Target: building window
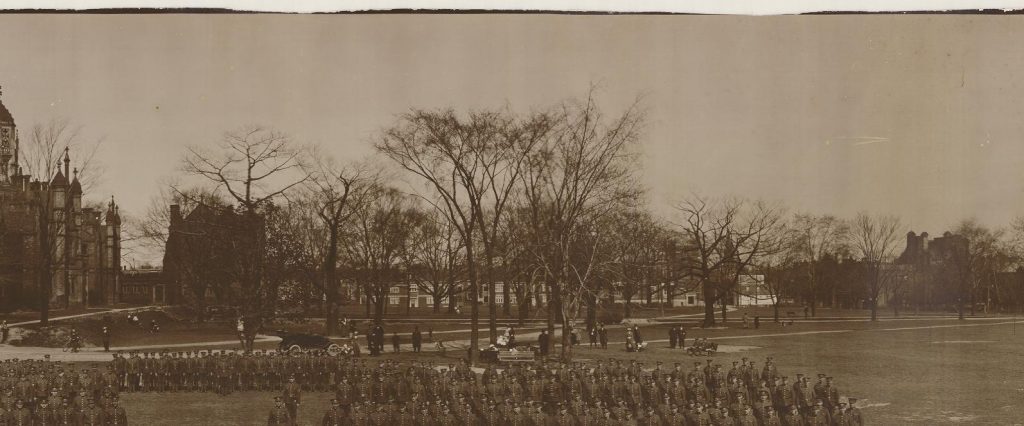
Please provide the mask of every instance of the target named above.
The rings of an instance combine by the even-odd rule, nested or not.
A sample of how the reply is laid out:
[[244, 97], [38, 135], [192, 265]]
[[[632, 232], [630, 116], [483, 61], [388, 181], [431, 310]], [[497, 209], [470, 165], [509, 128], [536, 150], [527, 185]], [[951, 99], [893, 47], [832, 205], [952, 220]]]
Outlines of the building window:
[[695, 296], [687, 296], [687, 304], [690, 305], [694, 305], [695, 303]]
[[394, 305], [398, 305], [400, 302], [400, 298], [397, 296], [390, 296], [389, 299], [389, 304]]

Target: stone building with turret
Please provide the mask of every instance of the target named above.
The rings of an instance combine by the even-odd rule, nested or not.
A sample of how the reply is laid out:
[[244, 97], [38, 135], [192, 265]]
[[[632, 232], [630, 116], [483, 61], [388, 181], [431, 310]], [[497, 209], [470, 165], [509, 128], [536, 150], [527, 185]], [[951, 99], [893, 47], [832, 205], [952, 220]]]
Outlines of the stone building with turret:
[[41, 179], [24, 174], [18, 158], [21, 148], [17, 128], [12, 114], [0, 100], [0, 310], [38, 309], [46, 297], [51, 308], [117, 304], [119, 291], [118, 284], [121, 267], [121, 219], [113, 196], [105, 207], [84, 207], [82, 186], [76, 170], [70, 168], [71, 158], [66, 147], [55, 174]]

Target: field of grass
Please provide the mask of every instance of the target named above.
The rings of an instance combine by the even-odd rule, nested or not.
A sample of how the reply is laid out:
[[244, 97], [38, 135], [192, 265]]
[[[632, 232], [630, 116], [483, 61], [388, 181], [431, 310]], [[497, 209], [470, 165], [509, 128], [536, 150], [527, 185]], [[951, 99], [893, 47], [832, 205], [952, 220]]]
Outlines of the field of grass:
[[[759, 330], [738, 327], [710, 330], [692, 330], [687, 340], [695, 335], [714, 338], [726, 350], [744, 347], [744, 351], [714, 355], [715, 362], [730, 366], [732, 361], [747, 356], [762, 365], [765, 357], [773, 357], [782, 373], [793, 379], [797, 373], [816, 376], [819, 372], [833, 376], [843, 396], [857, 397], [859, 406], [870, 424], [889, 425], [918, 424], [925, 425], [948, 424], [995, 425], [1024, 424], [1024, 367], [1020, 363], [1020, 355], [1024, 349], [1024, 323], [1011, 318], [993, 318], [964, 321], [922, 318], [918, 320], [882, 321], [875, 323], [835, 320], [798, 323], [790, 328], [766, 322]], [[272, 404], [272, 393], [243, 393], [223, 397], [210, 394], [128, 394], [123, 397], [130, 416], [135, 422], [154, 425], [193, 424], [199, 425], [258, 424], [263, 422]], [[667, 348], [665, 325], [644, 328], [646, 340], [651, 341], [650, 350], [634, 356], [650, 367], [660, 360], [669, 368], [677, 361], [691, 367], [693, 361], [704, 361]], [[300, 424], [313, 424], [327, 407], [328, 394], [307, 394], [300, 410]], [[613, 344], [608, 350], [592, 349], [584, 345], [576, 348], [576, 358], [590, 361], [612, 358], [627, 360], [635, 355], [623, 351], [621, 345]], [[456, 361], [462, 354], [449, 352], [445, 358], [431, 353], [422, 357], [443, 364]], [[404, 352], [398, 355], [384, 355], [405, 360], [422, 359], [413, 354]], [[614, 342], [621, 341], [621, 330], [615, 329], [609, 338]]]

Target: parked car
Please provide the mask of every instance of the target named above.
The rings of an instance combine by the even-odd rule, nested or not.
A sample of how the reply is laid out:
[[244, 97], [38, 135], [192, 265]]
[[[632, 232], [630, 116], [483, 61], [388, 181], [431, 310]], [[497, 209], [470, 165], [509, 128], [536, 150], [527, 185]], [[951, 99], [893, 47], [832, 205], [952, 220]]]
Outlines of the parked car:
[[343, 346], [333, 342], [329, 338], [320, 335], [301, 333], [290, 333], [279, 331], [278, 334], [282, 339], [279, 344], [278, 351], [293, 354], [297, 354], [305, 351], [316, 350], [323, 350], [333, 356], [346, 352]]

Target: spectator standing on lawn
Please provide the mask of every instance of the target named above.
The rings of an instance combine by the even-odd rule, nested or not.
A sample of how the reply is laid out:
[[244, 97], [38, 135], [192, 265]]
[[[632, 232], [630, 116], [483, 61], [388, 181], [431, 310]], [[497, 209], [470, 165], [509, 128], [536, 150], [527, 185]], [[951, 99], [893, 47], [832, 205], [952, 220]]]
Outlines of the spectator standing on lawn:
[[0, 336], [0, 343], [6, 343], [9, 337], [9, 326], [6, 320], [4, 320], [0, 326], [0, 334], [2, 334], [2, 336]]
[[685, 348], [685, 341], [687, 333], [685, 327], [679, 326], [678, 347], [681, 348]]
[[422, 334], [417, 326], [415, 326], [414, 330], [411, 337], [413, 349], [414, 353], [418, 353], [421, 351], [422, 343]]
[[598, 330], [596, 326], [592, 326], [589, 331], [589, 347], [593, 347], [597, 346], [598, 342]]
[[397, 333], [398, 332], [393, 332], [392, 341], [393, 352], [395, 353], [399, 353], [400, 351], [400, 339]]
[[598, 331], [600, 343], [602, 349], [608, 349], [608, 338], [607, 331], [602, 323]]
[[102, 339], [104, 348], [104, 352], [109, 352], [110, 344], [110, 329], [106, 326], [102, 326]]
[[670, 348], [674, 350], [677, 346], [678, 340], [678, 331], [677, 326], [672, 326], [668, 331], [669, 336]]

